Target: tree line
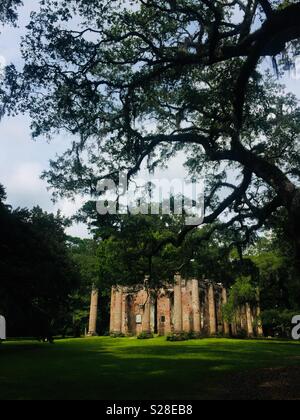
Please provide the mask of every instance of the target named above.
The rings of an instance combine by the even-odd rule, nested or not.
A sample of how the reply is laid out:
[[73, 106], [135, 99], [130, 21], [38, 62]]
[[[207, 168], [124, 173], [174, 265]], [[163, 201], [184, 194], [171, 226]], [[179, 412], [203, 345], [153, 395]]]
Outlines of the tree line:
[[6, 316], [9, 336], [20, 336], [51, 340], [55, 336], [80, 336], [85, 334], [88, 323], [90, 294], [93, 287], [99, 288], [98, 334], [109, 334], [110, 287], [117, 284], [124, 286], [142, 284], [146, 275], [150, 275], [150, 286], [156, 291], [166, 282], [172, 282], [174, 274], [179, 271], [186, 277], [206, 278], [225, 285], [230, 292], [229, 302], [223, 314], [230, 317], [244, 301], [255, 300], [259, 289], [262, 312], [262, 319], [266, 334], [287, 336], [290, 328], [291, 315], [300, 309], [300, 282], [295, 272], [289, 243], [284, 234], [283, 226], [279, 224], [268, 231], [262, 231], [255, 242], [242, 253], [236, 246], [236, 240], [231, 231], [215, 230], [215, 234], [203, 241], [211, 227], [195, 231], [179, 247], [169, 244], [150, 259], [148, 251], [172, 230], [176, 230], [181, 222], [180, 217], [175, 215], [161, 217], [139, 215], [106, 217], [97, 215], [94, 204], [90, 202], [78, 216], [76, 220], [89, 219], [92, 239], [73, 238], [65, 234], [65, 230], [70, 222], [59, 214], [48, 214], [38, 207], [31, 209], [14, 209], [6, 203], [4, 189], [1, 185], [0, 204], [0, 223], [3, 231], [0, 240], [0, 313]]
[[[150, 171], [167, 164], [176, 153], [184, 152], [191, 177], [206, 177], [204, 229], [184, 226], [180, 218], [115, 217], [99, 219], [94, 213], [93, 203], [87, 204], [84, 212], [78, 216], [91, 223], [95, 237], [91, 242], [68, 238], [64, 233], [65, 222], [60, 216], [47, 215], [40, 208], [11, 210], [2, 200], [1, 207], [5, 235], [2, 241], [4, 284], [11, 278], [18, 287], [10, 289], [11, 303], [21, 301], [21, 289], [32, 320], [37, 310], [42, 324], [57, 325], [60, 311], [72, 304], [72, 326], [75, 320], [80, 331], [84, 323], [82, 295], [90, 281], [99, 284], [107, 298], [109, 287], [116, 282], [137, 282], [147, 272], [156, 286], [178, 268], [186, 275], [204, 275], [233, 287], [230, 312], [250, 289], [260, 286], [266, 326], [272, 334], [287, 328], [288, 311], [298, 308], [300, 261], [300, 157], [299, 141], [300, 111], [298, 98], [281, 85], [280, 79], [300, 54], [300, 3], [295, 1], [265, 0], [261, 1], [243, 0], [229, 2], [204, 0], [132, 0], [129, 4], [119, 0], [69, 0], [42, 0], [36, 12], [32, 13], [21, 46], [23, 68], [12, 63], [6, 67], [0, 89], [1, 115], [30, 114], [33, 137], [50, 137], [59, 131], [71, 133], [74, 140], [69, 150], [50, 162], [50, 169], [43, 174], [56, 197], [87, 193], [96, 200], [98, 181], [107, 178], [118, 180], [118, 171], [127, 172], [131, 181], [146, 161]], [[0, 4], [0, 22], [17, 23], [17, 12], [22, 10], [20, 0], [6, 0]], [[62, 287], [59, 305], [51, 298]], [[24, 319], [17, 304], [15, 314]]]

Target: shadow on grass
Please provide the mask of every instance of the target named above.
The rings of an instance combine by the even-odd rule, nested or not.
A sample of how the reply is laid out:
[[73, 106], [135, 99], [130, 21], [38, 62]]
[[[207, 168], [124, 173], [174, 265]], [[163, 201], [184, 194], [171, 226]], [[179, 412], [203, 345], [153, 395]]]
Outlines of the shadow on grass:
[[222, 378], [229, 373], [269, 367], [299, 365], [300, 346], [294, 343], [263, 342], [231, 340], [205, 340], [182, 343], [168, 343], [161, 338], [142, 342], [132, 339], [121, 339], [100, 338], [85, 340], [71, 340], [59, 341], [54, 345], [34, 343], [10, 343], [0, 346], [0, 399], [71, 399], [96, 400], [111, 399], [115, 400], [176, 399], [213, 399], [220, 396]]

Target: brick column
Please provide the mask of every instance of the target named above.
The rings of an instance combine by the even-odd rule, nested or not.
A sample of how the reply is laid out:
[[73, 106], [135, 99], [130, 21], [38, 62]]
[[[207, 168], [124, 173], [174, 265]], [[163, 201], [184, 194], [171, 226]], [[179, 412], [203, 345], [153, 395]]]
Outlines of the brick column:
[[197, 279], [193, 279], [192, 282], [192, 301], [193, 321], [193, 332], [198, 333], [202, 332], [201, 331], [201, 320], [200, 309], [199, 288], [199, 283]]
[[96, 336], [97, 334], [97, 322], [98, 308], [98, 304], [99, 292], [97, 288], [93, 287], [91, 294], [90, 313], [89, 319], [89, 323], [88, 336]]
[[257, 302], [256, 313], [258, 325], [257, 326], [257, 333], [258, 337], [263, 337], [264, 335], [261, 319], [260, 320], [261, 315], [260, 298], [260, 294], [258, 289], [257, 292]]
[[247, 321], [246, 306], [244, 305], [243, 304], [240, 308], [240, 321], [241, 329], [242, 331], [247, 333], [247, 327], [248, 329]]
[[115, 296], [114, 313], [114, 328], [113, 332], [120, 333], [122, 332], [122, 310], [123, 292], [123, 288], [119, 287], [115, 289]]
[[175, 274], [174, 293], [174, 329], [176, 333], [178, 333], [182, 332], [182, 297], [181, 284], [182, 280], [180, 275], [178, 273], [176, 276]]
[[245, 308], [246, 306], [246, 313], [247, 327], [247, 331], [248, 337], [253, 337], [254, 335], [253, 324], [251, 308], [249, 303], [246, 303]]
[[216, 322], [216, 316], [215, 297], [213, 284], [210, 284], [209, 287], [208, 294], [209, 314], [209, 325], [210, 335], [212, 336], [216, 335], [217, 331]]
[[[223, 287], [222, 290], [222, 305], [226, 305], [228, 300], [227, 297], [227, 292], [226, 288]], [[224, 330], [224, 334], [225, 336], [229, 336], [230, 334], [230, 330], [228, 322], [224, 320], [223, 322]]]
[[115, 297], [115, 287], [112, 287], [111, 290], [111, 295], [110, 312], [110, 332], [111, 334], [114, 330], [114, 315]]
[[232, 333], [233, 337], [237, 337], [238, 333], [237, 326], [236, 316], [235, 314], [234, 319], [231, 325], [232, 331]]
[[[151, 333], [151, 302], [150, 291], [148, 297], [147, 295], [147, 300], [144, 307], [144, 310], [142, 322], [142, 331], [146, 333]], [[146, 290], [146, 295], [148, 294]]]
[[262, 325], [262, 322], [260, 318], [261, 314], [261, 309], [259, 305], [258, 305], [256, 310], [257, 322], [257, 333], [258, 337], [264, 337], [264, 333]]
[[122, 298], [122, 332], [124, 335], [128, 335], [128, 313], [127, 298], [127, 294], [125, 291], [125, 289], [123, 289]]

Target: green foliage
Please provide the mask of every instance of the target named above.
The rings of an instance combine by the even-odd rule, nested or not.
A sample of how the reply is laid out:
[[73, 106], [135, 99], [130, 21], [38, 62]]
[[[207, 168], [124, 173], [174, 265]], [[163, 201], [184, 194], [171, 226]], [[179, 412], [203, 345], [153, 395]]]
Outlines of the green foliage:
[[177, 234], [183, 223], [182, 217], [173, 214], [164, 216], [149, 216], [145, 215], [127, 216], [122, 215], [110, 216], [100, 216], [96, 212], [94, 203], [88, 203], [82, 210], [76, 219], [89, 224], [97, 242], [97, 254], [100, 270], [99, 281], [102, 288], [109, 287], [113, 284], [122, 284], [127, 285], [141, 283], [146, 275], [150, 275], [152, 286], [156, 287], [165, 281], [172, 280], [176, 271], [180, 271], [184, 277], [205, 277], [229, 286], [238, 275], [247, 275], [254, 272], [256, 266], [249, 260], [240, 260], [238, 255], [232, 252], [232, 243], [239, 238], [227, 230], [218, 230], [219, 224], [213, 226], [215, 232], [211, 233], [210, 226], [195, 230], [185, 237], [181, 243], [167, 243], [163, 246], [159, 245], [164, 241], [177, 239]]
[[262, 321], [264, 328], [268, 335], [278, 337], [282, 337], [291, 338], [292, 320], [295, 315], [295, 311], [278, 309], [271, 309], [265, 310], [262, 314]]
[[280, 10], [284, 9], [290, 5], [296, 2], [294, 1], [296, 0], [286, 0], [280, 1], [281, 0], [277, 1], [278, 5], [278, 10]]
[[184, 341], [195, 340], [200, 338], [200, 335], [196, 333], [192, 332], [186, 333], [188, 332], [183, 332], [179, 333], [173, 333], [168, 335], [166, 339], [170, 342], [179, 342]]
[[99, 334], [103, 334], [107, 331], [109, 324], [109, 315], [110, 285], [106, 282], [102, 281], [100, 277], [100, 265], [101, 261], [99, 257], [99, 247], [101, 242], [96, 240], [75, 238], [68, 237], [68, 246], [73, 260], [80, 273], [80, 285], [72, 295], [72, 304], [70, 310], [70, 314], [72, 317], [72, 328], [77, 331], [76, 335], [83, 335], [88, 324], [91, 291], [93, 287], [99, 288], [99, 309], [98, 314], [97, 327]]
[[248, 338], [248, 336], [247, 331], [243, 330], [239, 330], [241, 331], [238, 331], [238, 333], [235, 338], [241, 340], [249, 339]]
[[257, 298], [257, 292], [255, 288], [251, 282], [251, 278], [249, 277], [245, 277], [247, 278], [240, 277], [232, 287], [231, 291], [231, 295], [235, 305], [241, 305], [247, 303], [252, 304], [250, 303], [255, 303]]
[[166, 340], [170, 342], [178, 342], [190, 340], [189, 339], [188, 333], [172, 333], [167, 336]]
[[247, 303], [252, 304], [257, 304], [257, 288], [253, 285], [251, 277], [239, 277], [236, 281], [231, 288], [229, 294], [228, 303], [223, 306], [223, 316], [226, 321], [231, 322], [233, 321], [235, 315], [237, 310], [243, 305]]
[[281, 310], [286, 309], [299, 310], [300, 294], [300, 279], [299, 274], [295, 269], [294, 264], [295, 256], [288, 237], [286, 236], [284, 226], [288, 223], [284, 214], [279, 214], [274, 221], [272, 228], [272, 234], [268, 234], [260, 238], [255, 245], [248, 250], [247, 257], [254, 263], [258, 270], [258, 283], [260, 291], [260, 297], [262, 309], [267, 310], [277, 308]]
[[4, 186], [0, 184], [0, 205], [4, 204], [3, 203], [6, 199], [6, 192]]
[[125, 334], [124, 334], [120, 332], [112, 332], [110, 335], [110, 337], [116, 339], [120, 338], [124, 338], [126, 337]]
[[231, 323], [234, 319], [237, 309], [234, 305], [232, 300], [230, 298], [228, 302], [228, 303], [223, 305], [222, 310], [222, 315], [224, 320]]
[[151, 275], [151, 279], [153, 283], [157, 284], [172, 277], [174, 273], [185, 261], [185, 255], [180, 255], [180, 250], [174, 246], [170, 245], [162, 249], [161, 252], [154, 253], [160, 241], [169, 236], [180, 226], [179, 216], [164, 216], [166, 217], [137, 215], [138, 216], [119, 216], [103, 218], [99, 217], [93, 223], [95, 236], [103, 239], [98, 243], [97, 255], [99, 259], [100, 271], [100, 281], [102, 285], [123, 284], [125, 285], [136, 284], [143, 282], [145, 275]]
[[0, 22], [4, 24], [5, 23], [15, 23], [15, 22], [17, 18], [17, 13], [16, 9], [23, 4], [22, 0], [1, 0], [0, 7]]
[[[288, 223], [285, 212], [279, 212], [273, 219], [271, 227], [272, 231], [259, 238], [257, 242], [247, 250], [247, 258], [251, 260], [257, 269], [256, 283], [259, 289], [260, 305], [263, 312], [261, 318], [266, 335], [286, 337], [290, 336], [291, 320], [294, 314], [299, 312], [300, 286], [299, 274], [295, 271], [294, 262], [295, 257], [289, 239], [286, 235], [285, 226]], [[226, 319], [232, 319], [234, 314], [234, 305], [231, 300], [229, 305], [224, 308], [224, 315]]]
[[141, 340], [145, 340], [154, 338], [154, 335], [151, 333], [147, 332], [144, 332], [140, 333], [137, 337], [137, 339]]
[[68, 242], [73, 258], [76, 263], [80, 268], [80, 271], [83, 282], [90, 287], [94, 284], [98, 284], [99, 280], [99, 271], [100, 267], [98, 258], [97, 257], [97, 249], [98, 245], [97, 241], [89, 239], [72, 238], [70, 237]]
[[70, 296], [78, 286], [80, 278], [77, 268], [69, 253], [66, 242], [65, 227], [70, 223], [59, 214], [55, 215], [49, 214], [36, 207], [31, 210], [23, 209], [14, 210], [0, 202], [0, 222], [1, 226], [0, 249], [0, 275], [1, 279], [0, 300], [0, 312], [7, 317], [8, 331], [9, 336], [30, 336], [50, 338], [52, 334], [62, 332], [69, 314]]

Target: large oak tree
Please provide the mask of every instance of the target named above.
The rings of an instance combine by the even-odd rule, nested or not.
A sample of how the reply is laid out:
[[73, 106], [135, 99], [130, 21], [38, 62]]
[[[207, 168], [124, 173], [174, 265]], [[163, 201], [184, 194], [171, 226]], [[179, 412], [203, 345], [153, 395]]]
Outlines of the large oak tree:
[[[22, 47], [25, 66], [19, 74], [12, 65], [7, 71], [7, 108], [15, 110], [16, 106], [31, 113], [34, 136], [49, 135], [58, 130], [66, 130], [75, 135], [71, 149], [51, 163], [51, 170], [45, 175], [57, 193], [66, 195], [81, 192], [95, 192], [96, 182], [103, 177], [116, 175], [119, 170], [127, 170], [130, 176], [136, 174], [145, 158], [154, 167], [183, 149], [187, 155], [187, 165], [194, 175], [206, 175], [207, 184], [205, 224], [213, 222], [227, 211], [226, 226], [243, 231], [245, 243], [280, 208], [285, 208], [290, 239], [294, 243], [298, 262], [300, 257], [299, 120], [300, 114], [297, 100], [277, 83], [275, 74], [280, 75], [282, 58], [286, 69], [291, 66], [293, 56], [299, 54], [298, 41], [300, 34], [300, 2], [246, 0], [219, 1], [203, 0], [134, 0], [127, 2], [117, 0], [63, 1], [44, 0], [38, 13], [33, 14]], [[177, 239], [172, 233], [168, 239], [175, 243], [181, 240], [190, 228], [184, 228]], [[267, 62], [273, 62], [274, 72], [265, 73]]]

